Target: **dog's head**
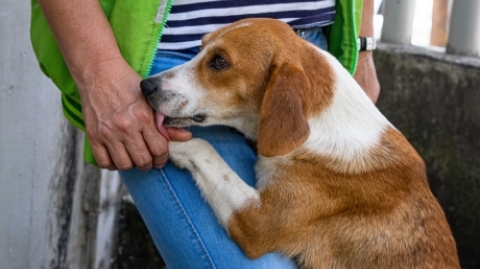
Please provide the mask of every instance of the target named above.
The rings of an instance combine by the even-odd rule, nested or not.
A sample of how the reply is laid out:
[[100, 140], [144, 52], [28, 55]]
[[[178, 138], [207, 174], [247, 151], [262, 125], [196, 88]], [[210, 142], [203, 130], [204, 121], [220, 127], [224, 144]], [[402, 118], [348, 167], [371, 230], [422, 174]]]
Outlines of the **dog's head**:
[[283, 155], [298, 147], [306, 140], [309, 134], [308, 117], [329, 104], [333, 95], [333, 78], [331, 68], [318, 49], [299, 38], [287, 24], [272, 19], [246, 19], [222, 28], [205, 36], [202, 41], [202, 49], [196, 57], [187, 63], [146, 79], [141, 83], [141, 87], [150, 104], [157, 112], [165, 115], [165, 126], [183, 127], [191, 125], [226, 125], [236, 128], [247, 136], [257, 140], [260, 154], [267, 156]]

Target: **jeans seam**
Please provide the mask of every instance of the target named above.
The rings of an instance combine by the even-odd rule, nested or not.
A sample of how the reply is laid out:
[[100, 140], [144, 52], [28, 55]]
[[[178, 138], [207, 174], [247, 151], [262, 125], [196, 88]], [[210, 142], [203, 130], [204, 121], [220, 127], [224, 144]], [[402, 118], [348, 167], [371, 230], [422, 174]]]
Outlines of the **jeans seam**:
[[206, 259], [209, 266], [214, 269], [216, 268], [212, 259], [207, 249], [203, 243], [201, 238], [191, 220], [183, 206], [180, 200], [177, 196], [173, 188], [170, 184], [167, 179], [167, 177], [163, 170], [158, 170], [161, 174], [162, 175], [162, 179], [166, 185], [169, 191], [172, 195], [174, 197], [174, 201], [181, 213], [184, 217], [194, 237], [194, 238], [203, 254], [203, 255]]

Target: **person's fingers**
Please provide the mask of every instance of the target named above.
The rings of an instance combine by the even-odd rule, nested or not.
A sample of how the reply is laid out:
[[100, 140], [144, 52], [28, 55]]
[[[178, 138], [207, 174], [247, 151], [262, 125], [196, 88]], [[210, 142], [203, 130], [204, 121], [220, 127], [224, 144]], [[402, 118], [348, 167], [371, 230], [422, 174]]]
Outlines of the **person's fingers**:
[[192, 135], [192, 133], [184, 129], [172, 127], [168, 127], [167, 130], [171, 141], [186, 141], [191, 139]]
[[107, 149], [110, 154], [110, 155], [115, 166], [118, 170], [126, 170], [130, 169], [134, 167], [134, 163], [127, 150], [125, 146], [122, 142], [116, 141], [110, 141], [106, 146]]
[[142, 132], [144, 139], [153, 158], [153, 167], [160, 168], [164, 166], [168, 159], [168, 142], [166, 138], [162, 134], [158, 132], [154, 123], [153, 123], [145, 127]]
[[167, 163], [168, 159], [168, 145], [166, 141], [165, 144], [165, 149], [167, 149], [163, 151], [163, 153], [153, 156], [153, 166], [157, 168], [161, 168]]
[[[112, 170], [126, 170], [136, 166], [142, 171], [146, 171], [152, 168], [152, 166], [159, 168], [163, 167], [168, 160], [168, 142], [165, 137], [156, 130], [154, 125], [153, 128], [145, 128], [142, 134], [139, 133], [133, 137], [129, 138], [122, 142], [115, 142], [116, 137], [106, 137], [104, 141], [109, 141], [107, 147], [100, 143], [94, 138], [89, 138], [92, 149], [95, 159], [100, 167]], [[166, 129], [169, 133], [171, 140], [178, 141], [186, 141], [192, 138], [191, 132], [178, 128], [170, 127]]]
[[152, 167], [152, 163], [153, 159], [152, 154], [147, 146], [147, 144], [141, 132], [130, 134], [127, 136], [125, 136], [124, 147], [125, 145], [126, 150], [134, 164], [137, 167], [142, 171], [149, 171]]
[[[124, 145], [125, 139], [124, 135], [122, 136], [124, 129], [121, 128], [128, 128], [129, 123], [133, 121], [126, 120], [122, 117], [117, 116], [115, 117], [111, 117], [110, 121], [99, 121], [92, 117], [86, 117], [93, 127], [87, 126], [87, 135], [92, 146], [92, 150], [96, 159], [98, 165], [112, 170], [112, 165], [115, 169], [124, 170], [131, 169], [134, 165], [132, 160]], [[109, 156], [107, 160], [107, 156]]]
[[108, 169], [109, 170], [116, 170], [117, 168], [114, 164], [110, 156], [106, 147], [100, 144], [93, 142], [90, 141], [90, 146], [91, 144], [93, 154], [97, 164], [99, 167]]
[[91, 146], [94, 157], [98, 166], [102, 168], [105, 168], [111, 170], [116, 170], [116, 168], [110, 155], [107, 148], [100, 142], [98, 138], [98, 134], [95, 130], [95, 128], [92, 128], [88, 126], [86, 128], [86, 134]]

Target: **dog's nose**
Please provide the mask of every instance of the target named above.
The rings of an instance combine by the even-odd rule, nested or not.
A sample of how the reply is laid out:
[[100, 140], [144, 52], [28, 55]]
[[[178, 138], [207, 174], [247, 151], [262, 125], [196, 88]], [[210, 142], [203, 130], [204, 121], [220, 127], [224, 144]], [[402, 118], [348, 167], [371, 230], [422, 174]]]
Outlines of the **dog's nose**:
[[154, 93], [157, 89], [158, 87], [156, 82], [155, 84], [155, 80], [148, 78], [143, 80], [142, 80], [140, 84], [140, 87], [142, 91], [145, 96], [148, 96]]

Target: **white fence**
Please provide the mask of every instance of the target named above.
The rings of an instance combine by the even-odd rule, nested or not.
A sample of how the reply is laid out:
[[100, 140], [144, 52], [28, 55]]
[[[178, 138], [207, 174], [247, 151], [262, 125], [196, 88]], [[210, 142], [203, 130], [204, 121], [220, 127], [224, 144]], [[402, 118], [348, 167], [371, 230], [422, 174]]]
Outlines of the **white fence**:
[[[430, 22], [431, 26], [432, 11], [424, 9], [432, 8], [432, 4], [436, 1], [446, 6], [448, 14], [443, 18], [448, 34], [446, 45], [446, 52], [451, 54], [480, 57], [480, 0], [400, 0], [383, 0], [383, 24], [380, 41], [384, 42], [400, 44], [411, 44], [412, 38], [415, 34], [425, 35], [430, 33], [429, 31], [420, 33], [416, 32], [414, 27], [426, 27], [421, 23]], [[423, 10], [414, 10], [421, 6]], [[376, 1], [377, 7], [381, 1]], [[421, 18], [420, 21], [415, 19]]]

